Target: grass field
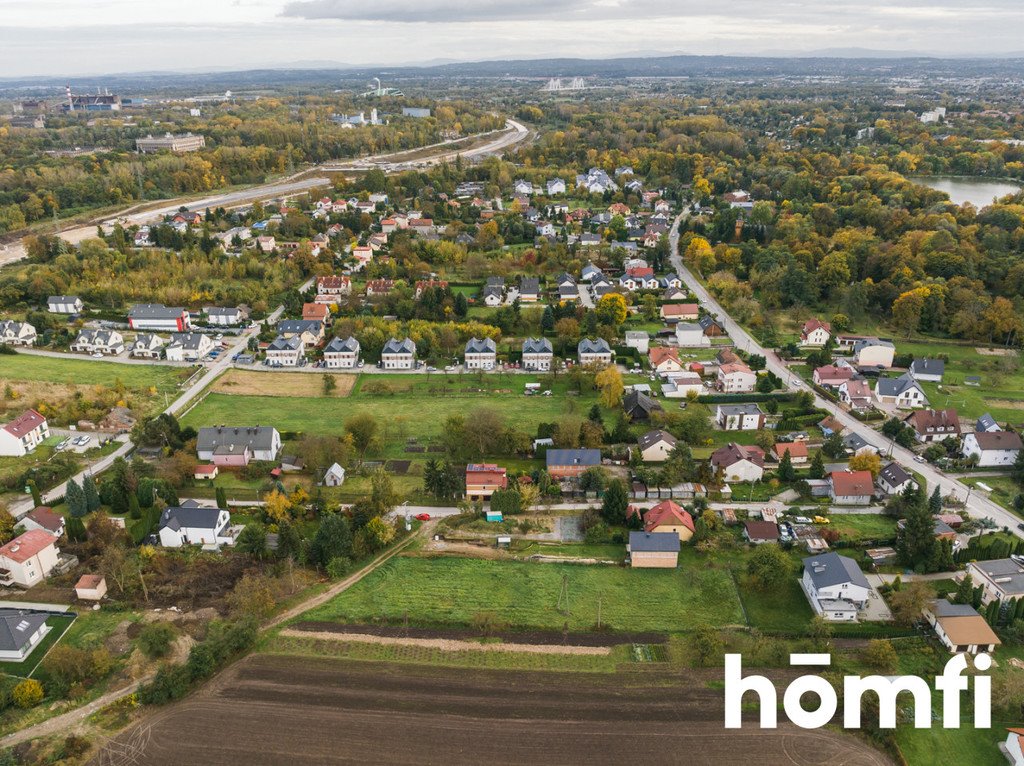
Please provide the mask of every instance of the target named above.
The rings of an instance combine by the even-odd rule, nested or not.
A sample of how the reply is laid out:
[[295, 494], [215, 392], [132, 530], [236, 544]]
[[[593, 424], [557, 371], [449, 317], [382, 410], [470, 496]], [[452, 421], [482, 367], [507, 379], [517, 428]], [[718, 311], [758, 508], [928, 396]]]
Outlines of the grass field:
[[59, 358], [21, 354], [0, 356], [0, 385], [5, 380], [31, 380], [78, 385], [94, 385], [113, 386], [119, 381], [131, 389], [147, 389], [155, 386], [158, 391], [174, 391], [178, 382], [191, 373], [189, 369], [159, 365], [142, 365], [97, 361], [75, 357]]
[[769, 591], [757, 590], [745, 576], [737, 575], [737, 581], [746, 615], [751, 626], [766, 631], [781, 631], [795, 633], [804, 633], [813, 617], [813, 612], [795, 576], [788, 579], [785, 584]]
[[1009, 476], [981, 476], [961, 478], [962, 482], [976, 488], [980, 482], [993, 489], [990, 493], [986, 493], [990, 499], [1016, 515], [1021, 515], [1013, 506], [1012, 502], [1015, 497], [1023, 491]]
[[[938, 727], [938, 721], [929, 729], [915, 729], [908, 725], [901, 725], [895, 734], [898, 746], [909, 766], [930, 766], [937, 763], [960, 764], [975, 766], [1005, 766], [1007, 762], [998, 749], [997, 743], [1005, 738], [1004, 726], [1017, 726], [1020, 722], [993, 722], [993, 729], [975, 729], [968, 720], [963, 728], [946, 730]], [[935, 759], [941, 753], [941, 762]]]
[[[735, 587], [727, 570], [706, 568], [707, 563], [687, 554], [687, 564], [676, 570], [633, 570], [611, 566], [480, 561], [475, 559], [395, 557], [337, 598], [303, 615], [301, 619], [346, 622], [363, 622], [383, 618], [398, 621], [407, 617], [412, 624], [470, 625], [479, 614], [491, 614], [515, 628], [561, 630], [566, 624], [574, 631], [596, 627], [600, 608], [602, 627], [625, 631], [685, 631], [704, 623], [715, 625], [741, 624], [742, 616]], [[560, 594], [569, 603], [568, 615], [558, 609]]]
[[896, 519], [880, 514], [863, 515], [859, 514], [840, 514], [834, 513], [827, 516], [831, 522], [829, 527], [839, 533], [842, 539], [856, 544], [865, 541], [888, 540], [894, 538], [896, 534]]
[[231, 369], [219, 377], [211, 387], [212, 392], [240, 395], [287, 397], [324, 397], [324, 377], [329, 376], [335, 381], [335, 388], [328, 398], [348, 397], [355, 383], [356, 376], [352, 374], [330, 372], [325, 370], [322, 374], [294, 372], [284, 372], [264, 373], [245, 370]]

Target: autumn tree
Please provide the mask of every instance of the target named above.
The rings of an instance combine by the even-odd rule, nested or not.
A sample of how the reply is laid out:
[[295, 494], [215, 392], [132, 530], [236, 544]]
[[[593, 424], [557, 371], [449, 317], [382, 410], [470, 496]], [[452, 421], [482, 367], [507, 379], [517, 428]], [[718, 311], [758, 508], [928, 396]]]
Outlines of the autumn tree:
[[609, 365], [595, 375], [595, 383], [599, 389], [601, 403], [608, 408], [613, 408], [621, 404], [624, 388], [621, 372], [616, 365]]
[[872, 451], [866, 451], [852, 456], [849, 461], [849, 468], [854, 471], [869, 471], [873, 479], [877, 478], [881, 470], [881, 459], [879, 455]]

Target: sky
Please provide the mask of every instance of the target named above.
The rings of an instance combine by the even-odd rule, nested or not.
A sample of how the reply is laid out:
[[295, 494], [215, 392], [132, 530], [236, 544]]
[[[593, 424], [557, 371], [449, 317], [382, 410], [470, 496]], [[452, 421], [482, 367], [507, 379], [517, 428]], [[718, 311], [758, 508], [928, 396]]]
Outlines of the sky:
[[178, 0], [172, 3], [149, 0], [0, 0], [0, 77], [81, 75], [150, 71], [187, 71], [276, 67], [307, 62], [334, 62], [358, 67], [507, 58], [579, 57], [600, 58], [637, 54], [780, 55], [853, 48], [933, 55], [999, 55], [1024, 51], [1024, 2], [1020, 0], [629, 0]]

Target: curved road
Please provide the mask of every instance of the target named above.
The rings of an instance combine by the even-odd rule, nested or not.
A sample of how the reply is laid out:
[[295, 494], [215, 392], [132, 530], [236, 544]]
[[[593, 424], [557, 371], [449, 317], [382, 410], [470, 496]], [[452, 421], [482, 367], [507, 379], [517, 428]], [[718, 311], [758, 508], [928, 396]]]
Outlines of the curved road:
[[1018, 526], [1020, 519], [978, 492], [929, 464], [916, 463], [914, 452], [894, 444], [880, 433], [858, 420], [835, 404], [818, 395], [786, 366], [774, 351], [765, 348], [731, 317], [703, 285], [685, 266], [679, 252], [679, 225], [688, 214], [682, 213], [676, 218], [670, 231], [670, 260], [677, 273], [707, 310], [716, 315], [737, 347], [765, 356], [767, 368], [785, 382], [789, 389], [810, 391], [814, 396], [816, 406], [832, 413], [847, 430], [856, 433], [877, 449], [883, 455], [890, 455], [898, 462], [911, 467], [922, 475], [930, 487], [940, 486], [944, 495], [951, 494], [960, 499], [967, 498], [967, 510], [975, 517], [987, 517], [998, 525], [1007, 527], [1014, 535], [1024, 538], [1024, 533]]

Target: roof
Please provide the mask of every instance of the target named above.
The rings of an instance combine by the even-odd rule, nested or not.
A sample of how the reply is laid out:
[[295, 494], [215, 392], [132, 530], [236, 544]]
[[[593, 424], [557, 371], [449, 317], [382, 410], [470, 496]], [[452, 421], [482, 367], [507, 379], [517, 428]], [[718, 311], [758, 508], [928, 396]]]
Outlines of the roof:
[[879, 378], [876, 383], [876, 391], [879, 396], [883, 396], [896, 397], [911, 389], [916, 389], [921, 390], [919, 384], [908, 374], [906, 373], [897, 378]]
[[584, 338], [579, 341], [578, 350], [578, 354], [606, 354], [610, 353], [610, 348], [607, 342], [602, 338], [592, 339]]
[[747, 537], [751, 540], [779, 540], [779, 531], [778, 526], [775, 522], [752, 520], [744, 522], [744, 525]]
[[519, 290], [520, 294], [534, 294], [539, 292], [539, 279], [534, 277], [523, 277], [520, 281]]
[[951, 435], [960, 433], [959, 415], [955, 409], [950, 408], [942, 410], [916, 410], [905, 418], [905, 422], [909, 422], [918, 433], [927, 433], [929, 429], [946, 429]]
[[873, 479], [870, 471], [833, 471], [830, 476], [834, 495], [847, 497], [854, 496], [871, 496], [874, 491]]
[[219, 472], [218, 466], [211, 464], [201, 464], [196, 466], [194, 473], [196, 475], [213, 475]]
[[267, 348], [267, 352], [278, 351], [295, 351], [301, 349], [304, 345], [301, 337], [295, 336], [288, 338], [282, 335], [278, 335], [270, 344]]
[[50, 507], [42, 506], [38, 506], [26, 516], [35, 523], [50, 532], [56, 535], [61, 531], [64, 525], [64, 518], [58, 514], [54, 513]]
[[743, 460], [747, 460], [756, 465], [763, 468], [764, 462], [764, 452], [758, 447], [744, 446], [735, 443], [731, 443], [711, 453], [711, 466], [727, 468]]
[[0, 650], [13, 651], [20, 651], [27, 645], [31, 637], [46, 621], [48, 614], [31, 612], [26, 610], [10, 609], [0, 609]]
[[803, 325], [802, 334], [805, 337], [811, 333], [818, 329], [822, 329], [830, 333], [831, 329], [830, 323], [819, 320], [815, 318], [809, 320]]
[[522, 354], [552, 353], [552, 344], [547, 338], [528, 338], [523, 341], [522, 350]]
[[3, 429], [19, 440], [20, 439], [46, 423], [46, 419], [35, 410], [30, 409], [25, 412], [13, 420], [4, 425]]
[[895, 462], [890, 462], [884, 466], [880, 472], [880, 478], [884, 479], [890, 486], [902, 486], [905, 482], [913, 480], [910, 474], [899, 464]]
[[77, 589], [93, 589], [104, 583], [104, 578], [102, 575], [94, 574], [84, 574], [79, 578], [74, 587]]
[[868, 581], [858, 565], [854, 560], [834, 552], [803, 558], [804, 569], [809, 575], [815, 589], [819, 589], [845, 583], [856, 585], [866, 588], [870, 588]]
[[664, 410], [662, 405], [652, 398], [641, 392], [634, 389], [623, 398], [623, 407], [625, 412], [632, 415], [638, 411], [648, 414], [652, 412]]
[[645, 531], [650, 532], [662, 525], [683, 526], [693, 532], [695, 528], [693, 519], [689, 512], [670, 500], [665, 500], [652, 507], [643, 516]]
[[662, 442], [666, 442], [672, 447], [676, 446], [677, 440], [672, 434], [662, 430], [653, 430], [641, 435], [638, 439], [638, 444], [641, 450], [645, 450], [657, 443]]
[[161, 529], [168, 527], [176, 531], [181, 528], [217, 529], [222, 508], [186, 507], [179, 506], [166, 508], [161, 515], [159, 527]]
[[414, 342], [409, 338], [405, 338], [401, 340], [392, 337], [384, 346], [382, 350], [382, 354], [410, 354], [415, 355], [416, 349]]
[[724, 375], [739, 373], [754, 375], [753, 371], [745, 364], [741, 362], [734, 362], [723, 364], [719, 367], [719, 372]]
[[814, 372], [819, 379], [839, 379], [848, 380], [852, 378], [855, 372], [851, 367], [841, 367], [834, 365], [826, 365], [821, 367], [816, 368]]
[[982, 431], [969, 434], [973, 436], [982, 450], [1019, 450], [1024, 449], [1024, 443], [1021, 438], [1017, 433], [1010, 431]]
[[467, 341], [465, 348], [465, 354], [475, 353], [480, 354], [494, 354], [496, 351], [496, 345], [494, 340], [490, 338], [478, 339], [474, 337]]
[[788, 452], [791, 458], [804, 458], [808, 456], [808, 447], [806, 442], [800, 441], [788, 443], [780, 442], [775, 444], [772, 448], [777, 457], [781, 459], [784, 454]]
[[693, 315], [698, 313], [698, 304], [692, 303], [685, 303], [681, 304], [666, 304], [662, 306], [662, 314], [665, 316], [672, 316]]
[[640, 531], [631, 531], [629, 538], [629, 549], [631, 553], [644, 552], [679, 552], [681, 545], [678, 534], [671, 532], [656, 533]]
[[649, 359], [652, 365], [656, 367], [666, 360], [673, 360], [679, 363], [680, 361], [677, 349], [663, 346], [656, 346], [649, 349]]
[[341, 353], [343, 352], [358, 353], [360, 347], [358, 342], [354, 337], [350, 336], [344, 339], [336, 337], [331, 340], [324, 348], [324, 353]]
[[186, 333], [171, 333], [171, 343], [180, 345], [184, 348], [191, 350], [198, 350], [205, 341], [209, 341], [208, 336], [202, 333], [196, 332], [190, 332]]
[[319, 320], [304, 320], [283, 320], [277, 323], [276, 329], [278, 333], [289, 334], [299, 334], [307, 332], [312, 332], [318, 334], [322, 331], [323, 323]]
[[0, 555], [18, 563], [23, 563], [48, 547], [55, 544], [59, 540], [56, 536], [46, 531], [35, 529], [27, 531], [6, 544], [0, 547]]
[[911, 364], [910, 369], [914, 374], [933, 375], [941, 376], [944, 374], [945, 362], [940, 359], [915, 359]]
[[975, 431], [983, 431], [998, 430], [999, 426], [997, 422], [990, 413], [986, 413], [977, 419], [975, 427]]
[[197, 437], [197, 450], [201, 452], [210, 451], [223, 447], [235, 448], [246, 446], [253, 451], [263, 451], [273, 449], [275, 446], [276, 428], [263, 426], [249, 427], [230, 427], [221, 426], [200, 428]]
[[1000, 645], [1001, 641], [984, 618], [969, 605], [951, 604], [944, 598], [933, 603], [932, 610], [937, 622], [952, 644], [956, 646], [983, 645]]
[[737, 415], [759, 415], [764, 413], [756, 403], [744, 403], [746, 404], [728, 405], [718, 404], [718, 410], [722, 413], [728, 416]]
[[546, 454], [546, 464], [548, 468], [555, 466], [595, 466], [600, 464], [601, 460], [600, 449], [549, 449]]
[[206, 314], [209, 316], [228, 316], [232, 317], [240, 314], [240, 310], [236, 307], [210, 307], [206, 309]]
[[138, 304], [129, 309], [128, 316], [131, 319], [178, 319], [185, 313], [185, 309], [181, 307], [168, 307], [161, 304]]
[[1011, 594], [1024, 593], [1024, 564], [1012, 558], [971, 562], [975, 567], [995, 582], [1004, 593]]
[[47, 300], [50, 303], [61, 303], [59, 304], [75, 303], [80, 300], [79, 296], [73, 295], [57, 295], [53, 296], [49, 296]]

